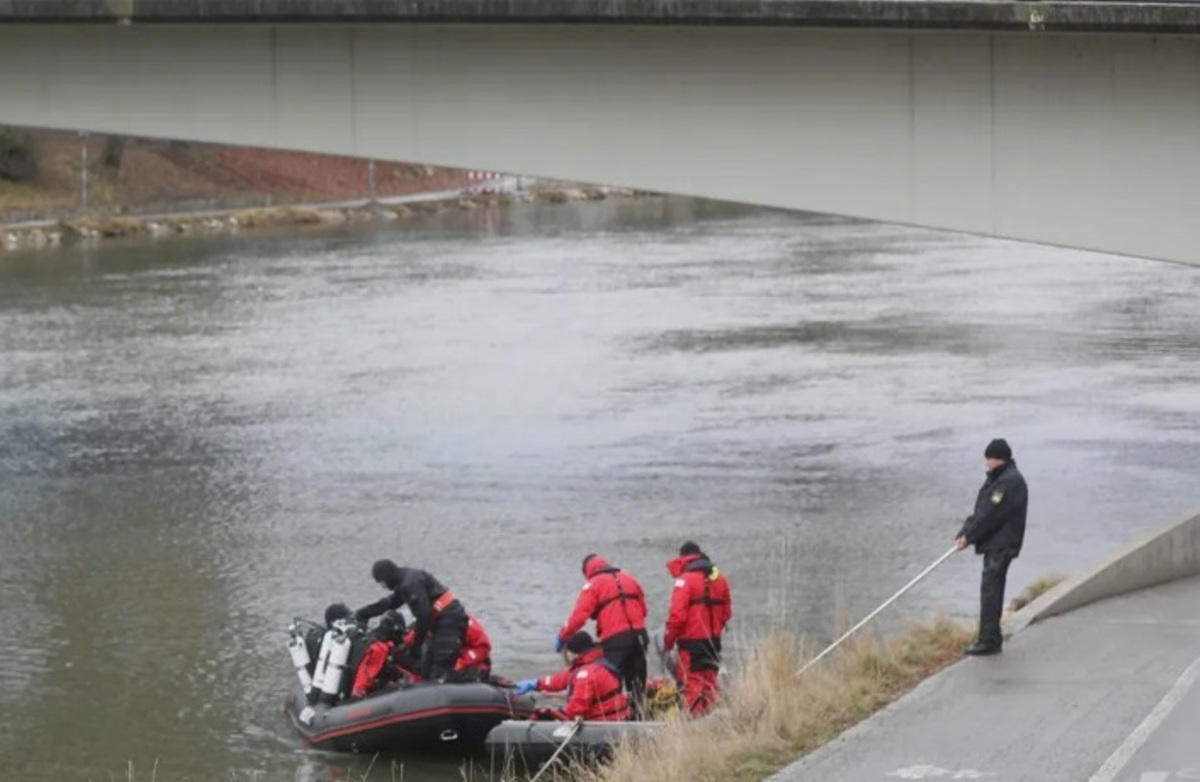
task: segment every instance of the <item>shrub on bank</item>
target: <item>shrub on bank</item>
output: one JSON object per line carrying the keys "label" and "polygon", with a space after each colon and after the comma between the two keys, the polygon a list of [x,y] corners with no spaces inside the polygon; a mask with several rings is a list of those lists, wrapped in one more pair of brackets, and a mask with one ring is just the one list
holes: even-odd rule
{"label": "shrub on bank", "polygon": [[1019,594],[1009,602],[1009,611],[1015,612],[1020,610],[1027,605],[1062,582],[1066,577],[1060,574],[1051,574],[1041,577],[1032,582]]}
{"label": "shrub on bank", "polygon": [[36,178],[39,169],[35,141],[30,133],[12,127],[0,126],[0,179],[15,182],[25,182]]}

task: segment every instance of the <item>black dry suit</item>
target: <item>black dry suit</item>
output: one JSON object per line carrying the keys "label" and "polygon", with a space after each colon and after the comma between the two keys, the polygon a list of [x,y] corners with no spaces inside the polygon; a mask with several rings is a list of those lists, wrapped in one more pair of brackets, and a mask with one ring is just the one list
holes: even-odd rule
{"label": "black dry suit", "polygon": [[425,570],[398,566],[388,559],[375,562],[372,572],[374,578],[390,589],[391,593],[378,601],[358,610],[355,615],[360,620],[364,621],[407,604],[414,617],[412,649],[415,653],[428,638],[429,643],[423,648],[421,674],[427,680],[444,680],[451,677],[467,630],[469,618],[463,606],[443,584]]}

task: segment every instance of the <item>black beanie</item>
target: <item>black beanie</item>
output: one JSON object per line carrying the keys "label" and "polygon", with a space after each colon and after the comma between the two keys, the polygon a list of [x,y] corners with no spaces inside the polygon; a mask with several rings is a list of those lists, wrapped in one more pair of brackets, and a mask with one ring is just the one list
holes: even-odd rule
{"label": "black beanie", "polygon": [[703,554],[698,544],[692,541],[688,541],[683,543],[679,550],[679,556],[698,555]]}
{"label": "black beanie", "polygon": [[392,610],[383,614],[376,629],[379,638],[399,640],[403,638],[406,630],[406,624],[402,614],[396,611]]}
{"label": "black beanie", "polygon": [[334,603],[327,607],[324,615],[326,627],[331,629],[334,622],[343,619],[350,617],[353,613],[351,609],[344,603]]}
{"label": "black beanie", "polygon": [[394,589],[399,585],[400,579],[400,568],[392,561],[388,559],[376,560],[372,567],[372,576],[375,581],[385,584],[389,589]]}
{"label": "black beanie", "polygon": [[569,651],[576,654],[580,654],[587,651],[595,646],[593,638],[585,631],[579,631],[569,638],[564,647]]}
{"label": "black beanie", "polygon": [[1006,441],[1000,437],[992,440],[985,449],[985,458],[1008,461],[1012,459],[1012,452],[1010,447]]}

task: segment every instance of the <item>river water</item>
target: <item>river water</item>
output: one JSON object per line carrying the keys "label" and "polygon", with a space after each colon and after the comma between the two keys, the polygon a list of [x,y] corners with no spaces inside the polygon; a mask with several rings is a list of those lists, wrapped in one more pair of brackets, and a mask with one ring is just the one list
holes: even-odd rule
{"label": "river water", "polygon": [[[78,780],[393,780],[462,779],[458,764],[385,757],[367,774],[367,760],[305,751],[281,714],[282,693],[292,682],[282,631],[291,615],[316,616],[334,598],[359,606],[379,597],[368,568],[378,555],[431,569],[491,631],[498,672],[521,677],[556,668],[551,639],[575,599],[582,555],[598,550],[643,580],[660,627],[671,583],[663,566],[684,539],[696,538],[732,579],[736,600],[734,647],[776,627],[829,638],[837,619],[865,614],[946,549],[982,478],[982,448],[994,436],[1008,437],[1033,492],[1027,548],[1012,570],[1010,592],[1044,572],[1070,572],[1198,504],[1200,270],[1165,264],[690,200],[648,199],[445,213],[382,226],[65,249],[0,257],[0,779],[22,782]],[[938,610],[969,616],[975,607],[978,560],[959,554],[883,616],[882,628]]]}

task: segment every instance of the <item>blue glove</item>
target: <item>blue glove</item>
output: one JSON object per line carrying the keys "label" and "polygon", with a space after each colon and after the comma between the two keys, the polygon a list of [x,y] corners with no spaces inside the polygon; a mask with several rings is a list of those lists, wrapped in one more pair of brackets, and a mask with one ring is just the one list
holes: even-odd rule
{"label": "blue glove", "polygon": [[515,695],[522,695],[537,690],[537,679],[528,679],[517,682],[514,688]]}
{"label": "blue glove", "polygon": [[556,636],[554,649],[556,653],[561,652],[564,646],[564,642],[560,636]]}

